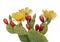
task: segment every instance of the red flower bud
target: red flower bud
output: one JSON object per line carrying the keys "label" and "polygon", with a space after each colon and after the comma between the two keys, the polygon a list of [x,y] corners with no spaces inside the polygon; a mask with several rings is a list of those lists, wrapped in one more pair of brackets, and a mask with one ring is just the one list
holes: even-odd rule
{"label": "red flower bud", "polygon": [[26,20],[31,21],[31,16],[29,15],[27,15],[25,16]]}
{"label": "red flower bud", "polygon": [[36,31],[37,30],[39,29],[39,25],[37,23],[35,26]]}
{"label": "red flower bud", "polygon": [[44,27],[42,24],[39,29],[39,31],[42,31]]}
{"label": "red flower bud", "polygon": [[4,17],[3,22],[6,24],[8,24],[8,20],[5,18]]}
{"label": "red flower bud", "polygon": [[13,28],[15,25],[16,24],[12,21],[10,21],[10,24]]}
{"label": "red flower bud", "polygon": [[28,24],[26,24],[26,27],[29,31],[30,29],[30,25]]}
{"label": "red flower bud", "polygon": [[39,16],[40,21],[43,22],[44,22],[44,17],[43,16]]}

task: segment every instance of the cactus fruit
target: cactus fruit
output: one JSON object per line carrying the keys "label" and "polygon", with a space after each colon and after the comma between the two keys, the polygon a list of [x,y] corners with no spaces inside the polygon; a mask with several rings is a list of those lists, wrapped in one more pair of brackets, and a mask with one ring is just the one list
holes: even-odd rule
{"label": "cactus fruit", "polygon": [[31,21],[31,16],[30,15],[26,15],[25,17],[27,21]]}
{"label": "cactus fruit", "polygon": [[[6,25],[6,28],[8,32],[13,34],[18,34],[18,36],[21,41],[21,42],[48,42],[47,38],[44,35],[47,33],[47,30],[48,30],[48,25],[51,22],[52,18],[54,18],[56,15],[54,15],[55,13],[53,11],[48,11],[46,10],[46,11],[43,11],[43,16],[39,16],[39,18],[41,22],[41,25],[37,24],[35,25],[35,29],[34,29],[35,19],[36,19],[36,14],[33,15],[33,17],[32,17],[29,15],[31,13],[31,9],[28,8],[23,9],[23,10],[21,9],[20,11],[17,12],[12,14],[12,16],[11,15],[9,15],[9,23],[8,23],[8,20],[4,18],[3,21],[5,24],[8,24]],[[27,32],[23,26],[22,23],[23,20],[26,20],[27,21],[27,24],[25,25],[28,30]],[[16,24],[13,22],[13,19],[15,19],[15,21],[17,21],[17,24]],[[12,18],[14,18],[12,19]],[[43,17],[44,16],[44,17]]]}
{"label": "cactus fruit", "polygon": [[44,26],[44,27],[42,31],[38,31],[43,34],[43,35],[47,33],[48,27],[46,23],[45,23],[40,24]]}
{"label": "cactus fruit", "polygon": [[43,22],[44,22],[44,17],[43,16],[39,16],[40,21]]}
{"label": "cactus fruit", "polygon": [[35,26],[36,31],[39,30],[39,25],[37,23]]}
{"label": "cactus fruit", "polygon": [[30,29],[30,25],[28,24],[26,24],[26,27],[29,31]]}
{"label": "cactus fruit", "polygon": [[3,22],[6,24],[8,24],[8,20],[5,18],[4,17]]}
{"label": "cactus fruit", "polygon": [[13,28],[15,25],[16,24],[12,21],[10,21],[10,24]]}
{"label": "cactus fruit", "polygon": [[39,29],[39,31],[41,31],[45,28],[44,27],[42,24]]}

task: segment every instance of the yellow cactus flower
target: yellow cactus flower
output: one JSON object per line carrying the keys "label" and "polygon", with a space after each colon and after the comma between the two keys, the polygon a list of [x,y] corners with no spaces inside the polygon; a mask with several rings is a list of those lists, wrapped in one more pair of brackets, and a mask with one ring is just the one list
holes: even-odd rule
{"label": "yellow cactus flower", "polygon": [[33,11],[27,7],[25,9],[25,13],[29,14]]}
{"label": "yellow cactus flower", "polygon": [[12,16],[15,20],[20,21],[25,19],[25,15],[27,15],[31,13],[33,11],[27,7],[24,9],[22,9],[17,12],[12,14]]}
{"label": "yellow cactus flower", "polygon": [[19,13],[21,12],[15,12],[17,13],[13,13],[12,16],[15,20],[20,21],[24,20],[25,18],[25,14]]}
{"label": "yellow cactus flower", "polygon": [[19,10],[19,12],[24,13],[26,15],[30,14],[31,12],[32,14],[32,10],[27,7],[24,9]]}
{"label": "yellow cactus flower", "polygon": [[22,9],[18,11],[21,13],[25,13],[25,11],[26,10]]}
{"label": "yellow cactus flower", "polygon": [[43,10],[43,15],[47,18],[48,18],[52,19],[56,17],[56,13],[54,11],[50,10],[51,11]]}

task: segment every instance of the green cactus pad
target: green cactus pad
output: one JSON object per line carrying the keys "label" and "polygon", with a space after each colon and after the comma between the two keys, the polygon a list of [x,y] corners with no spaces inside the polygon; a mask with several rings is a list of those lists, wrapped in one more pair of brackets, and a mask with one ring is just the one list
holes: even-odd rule
{"label": "green cactus pad", "polygon": [[45,36],[37,31],[33,30],[30,30],[28,34],[29,40],[32,42],[48,42],[48,41]]}
{"label": "green cactus pad", "polygon": [[14,29],[13,28],[9,23],[6,27],[7,31],[13,34],[14,33]]}
{"label": "green cactus pad", "polygon": [[27,32],[24,27],[17,25],[14,27],[14,32],[20,35],[28,34],[27,33]]}
{"label": "green cactus pad", "polygon": [[22,41],[20,42],[30,42],[30,41],[27,35],[18,35],[20,40]]}

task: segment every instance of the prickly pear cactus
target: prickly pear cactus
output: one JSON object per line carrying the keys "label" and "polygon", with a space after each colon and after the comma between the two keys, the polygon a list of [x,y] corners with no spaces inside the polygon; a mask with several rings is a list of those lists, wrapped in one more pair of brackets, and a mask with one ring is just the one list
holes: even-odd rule
{"label": "prickly pear cactus", "polygon": [[[51,21],[52,19],[56,17],[56,13],[54,11],[50,10],[49,11],[47,10],[43,10],[43,13],[40,17],[39,15],[39,19],[41,22],[40,26],[39,24],[35,24],[35,21],[36,17],[37,17],[35,13],[32,18],[31,15],[28,14],[31,14],[32,10],[27,7],[24,9],[22,9],[17,12],[13,13],[11,14],[13,15],[9,15],[9,23],[8,21],[5,17],[3,20],[3,21],[6,25],[6,28],[9,33],[14,34],[18,34],[18,36],[21,41],[22,42],[48,42],[47,37],[46,39],[45,35],[48,29],[48,25]],[[27,30],[23,27],[22,22],[23,21],[26,20],[27,22],[26,26]],[[13,22],[16,21],[17,23],[17,24]],[[34,26],[35,25],[35,28]]]}

